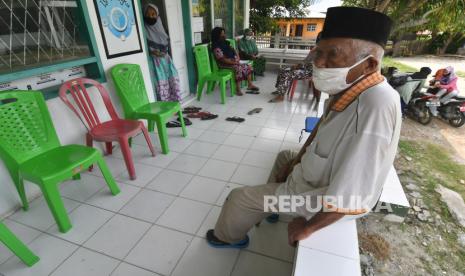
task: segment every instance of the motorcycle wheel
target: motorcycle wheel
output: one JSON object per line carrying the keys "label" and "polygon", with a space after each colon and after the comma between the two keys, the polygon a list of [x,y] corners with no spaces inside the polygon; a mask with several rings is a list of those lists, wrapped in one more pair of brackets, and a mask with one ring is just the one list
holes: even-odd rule
{"label": "motorcycle wheel", "polygon": [[427,125],[432,121],[432,117],[433,117],[431,113],[428,108],[424,105],[422,106],[420,106],[419,109],[421,113],[421,115],[416,117],[417,121],[421,124],[423,125]]}
{"label": "motorcycle wheel", "polygon": [[465,115],[461,112],[459,112],[460,114],[458,119],[450,119],[449,122],[450,125],[457,128],[463,126],[465,123]]}

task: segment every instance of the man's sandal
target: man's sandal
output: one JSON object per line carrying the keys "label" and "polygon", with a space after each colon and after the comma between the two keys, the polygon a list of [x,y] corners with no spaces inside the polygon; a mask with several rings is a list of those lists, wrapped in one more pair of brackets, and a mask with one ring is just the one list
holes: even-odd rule
{"label": "man's sandal", "polygon": [[252,115],[256,113],[260,113],[263,109],[264,108],[255,108],[251,110],[246,114],[251,115]]}
{"label": "man's sandal", "polygon": [[226,121],[238,122],[241,123],[245,121],[245,119],[240,117],[234,116],[235,117],[230,117],[226,118]]}
{"label": "man's sandal", "polygon": [[243,249],[248,247],[250,241],[248,236],[246,234],[246,238],[237,243],[232,244],[230,243],[224,242],[218,239],[214,234],[214,231],[215,230],[211,229],[207,231],[206,237],[207,241],[210,246],[217,248],[228,248]]}

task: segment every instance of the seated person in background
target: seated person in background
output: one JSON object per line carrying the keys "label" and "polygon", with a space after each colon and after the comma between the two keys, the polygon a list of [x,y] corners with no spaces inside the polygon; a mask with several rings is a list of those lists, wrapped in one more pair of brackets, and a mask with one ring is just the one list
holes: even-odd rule
{"label": "seated person in background", "polygon": [[266,60],[265,58],[258,55],[258,50],[256,42],[253,38],[253,32],[249,29],[245,29],[243,37],[239,41],[238,47],[240,55],[241,60],[253,60],[254,62],[253,68],[256,75],[262,76],[264,75]]}
{"label": "seated person in background", "polygon": [[439,89],[436,95],[440,100],[441,103],[445,103],[449,100],[458,95],[458,91],[457,82],[458,79],[454,71],[455,71],[453,67],[449,66],[445,68],[441,77],[438,81],[435,82],[434,87]]}
{"label": "seated person in background", "polygon": [[409,76],[413,79],[425,79],[427,78],[430,73],[431,75],[432,70],[428,67],[422,67],[419,71],[412,74]]}
{"label": "seated person in background", "polygon": [[[281,68],[278,74],[275,86],[277,90],[271,94],[276,95],[276,97],[268,102],[273,103],[284,101],[284,97],[290,86],[293,80],[299,80],[311,78],[313,69],[312,62],[312,52],[315,46],[311,46],[310,49],[311,49],[308,55],[303,62],[298,64]],[[319,33],[315,43],[318,43],[320,37]]]}
{"label": "seated person in background", "polygon": [[244,94],[241,91],[241,81],[246,80],[248,81],[248,90],[256,91],[260,90],[253,84],[251,77],[252,69],[250,65],[246,64],[242,64],[240,61],[239,55],[233,47],[231,47],[229,43],[226,39],[225,32],[224,28],[219,27],[215,27],[211,32],[212,50],[220,68],[224,68],[233,69],[235,73],[236,87],[236,95],[241,96]]}

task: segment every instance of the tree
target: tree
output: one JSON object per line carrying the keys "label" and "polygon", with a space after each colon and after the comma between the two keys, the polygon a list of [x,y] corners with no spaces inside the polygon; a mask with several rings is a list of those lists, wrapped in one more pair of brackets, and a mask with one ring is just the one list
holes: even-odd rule
{"label": "tree", "polygon": [[347,6],[355,6],[369,8],[386,14],[395,20],[392,33],[392,38],[400,37],[404,34],[418,31],[429,30],[432,32],[432,41],[437,41],[436,36],[441,35],[441,41],[442,45],[440,46],[439,53],[443,54],[452,42],[458,39],[463,39],[465,36],[465,18],[462,13],[465,9],[465,0],[418,0],[414,1],[406,0],[344,0],[343,4]]}
{"label": "tree", "polygon": [[305,15],[305,8],[320,1],[318,0],[251,0],[250,5],[250,24],[252,29],[257,33],[274,32],[277,26],[274,20],[275,18],[290,17],[301,17]]}

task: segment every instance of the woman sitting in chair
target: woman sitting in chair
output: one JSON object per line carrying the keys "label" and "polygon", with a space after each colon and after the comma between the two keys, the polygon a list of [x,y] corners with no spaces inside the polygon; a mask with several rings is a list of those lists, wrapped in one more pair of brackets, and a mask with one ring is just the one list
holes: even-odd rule
{"label": "woman sitting in chair", "polygon": [[252,83],[252,69],[250,65],[242,63],[240,61],[239,55],[234,48],[231,47],[229,43],[226,39],[225,32],[224,28],[219,27],[215,27],[211,33],[211,38],[212,42],[211,47],[219,67],[224,68],[233,69],[235,73],[236,87],[236,95],[241,96],[244,94],[241,91],[241,81],[246,80],[248,81],[248,90],[257,91],[260,89]]}
{"label": "woman sitting in chair", "polygon": [[[281,69],[278,74],[275,86],[277,90],[271,94],[275,95],[277,96],[268,102],[273,103],[284,101],[284,97],[290,86],[293,80],[299,80],[308,79],[312,77],[313,70],[312,57],[312,52],[315,46],[311,46],[310,52],[303,62],[292,66],[287,66]],[[319,33],[315,42],[318,43],[320,35]]]}

